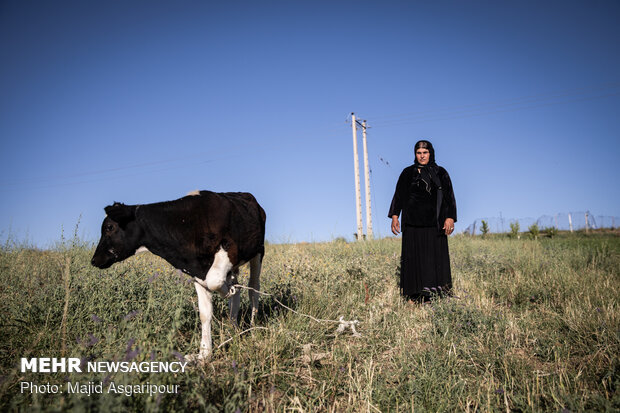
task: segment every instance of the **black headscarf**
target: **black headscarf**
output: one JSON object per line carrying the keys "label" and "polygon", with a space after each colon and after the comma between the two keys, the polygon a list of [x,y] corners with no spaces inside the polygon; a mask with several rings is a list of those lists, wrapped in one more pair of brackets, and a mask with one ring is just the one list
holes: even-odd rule
{"label": "black headscarf", "polygon": [[419,185],[421,180],[424,184],[429,195],[431,192],[431,186],[433,183],[436,188],[440,186],[437,176],[437,165],[435,161],[435,152],[431,142],[424,140],[420,140],[415,144],[414,153],[421,148],[427,149],[429,152],[429,162],[425,165],[418,164],[417,157],[415,157],[414,167],[420,169],[420,173],[413,182]]}

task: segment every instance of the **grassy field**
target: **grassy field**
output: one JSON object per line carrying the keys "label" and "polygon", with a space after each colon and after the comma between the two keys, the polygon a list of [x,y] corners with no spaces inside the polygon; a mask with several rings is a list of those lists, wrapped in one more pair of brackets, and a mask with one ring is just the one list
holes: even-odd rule
{"label": "grassy field", "polygon": [[[334,411],[338,412],[539,411],[618,411],[620,407],[619,381],[620,327],[620,237],[614,233],[567,236],[535,240],[454,236],[450,240],[455,296],[425,305],[407,304],[400,299],[397,284],[401,240],[389,239],[359,243],[334,242],[317,244],[267,245],[262,276],[262,290],[272,295],[262,297],[257,328],[248,331],[249,305],[246,292],[242,297],[240,331],[227,322],[227,302],[216,297],[213,328],[214,352],[211,362],[182,373],[21,373],[19,364],[22,357],[76,357],[85,360],[124,361],[176,361],[199,348],[200,334],[196,295],[192,283],[158,257],[144,253],[104,271],[89,266],[92,247],[66,242],[51,252],[7,247],[0,254],[0,411]],[[21,382],[66,386],[65,382],[179,385],[178,394],[54,394],[21,392]],[[313,320],[301,314],[324,320],[359,320],[357,338],[349,330],[337,334],[337,323]]]}

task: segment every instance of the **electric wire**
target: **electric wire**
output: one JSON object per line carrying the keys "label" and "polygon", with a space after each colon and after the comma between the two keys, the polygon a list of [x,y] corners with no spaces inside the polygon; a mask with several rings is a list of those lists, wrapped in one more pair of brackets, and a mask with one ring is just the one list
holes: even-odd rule
{"label": "electric wire", "polygon": [[601,95],[582,97],[542,103],[528,102],[528,104],[514,103],[490,106],[486,108],[481,108],[476,110],[463,108],[458,110],[440,112],[434,115],[418,116],[413,116],[386,121],[372,121],[373,127],[383,127],[403,125],[465,118],[483,116],[501,113],[511,112],[571,103],[592,100],[620,95],[620,89],[618,91]]}
{"label": "electric wire", "polygon": [[581,95],[592,92],[603,92],[613,89],[618,89],[620,86],[620,82],[612,82],[594,86],[569,89],[555,92],[523,96],[495,101],[468,104],[459,106],[450,106],[441,108],[427,109],[417,111],[394,114],[380,115],[372,115],[373,124],[379,122],[406,119],[420,117],[425,115],[439,112],[448,114],[474,110],[477,108],[486,107],[492,109],[496,107],[502,107],[547,100],[575,95]]}
{"label": "electric wire", "polygon": [[[373,119],[371,127],[384,128],[396,126],[483,116],[501,113],[510,112],[610,97],[620,95],[620,90],[611,91],[620,88],[620,82],[611,82],[595,86],[576,88],[550,93],[517,97],[498,101],[424,110],[404,113],[378,116],[366,116],[365,119]],[[205,159],[195,162],[197,158],[206,157],[206,152],[178,157],[139,163],[116,167],[54,176],[50,176],[0,182],[0,188],[5,190],[20,186],[24,186],[37,189],[86,184],[137,176],[182,168],[195,164],[208,163],[230,158]],[[319,129],[314,137],[325,140],[335,137],[341,137],[350,127],[351,115],[347,114],[344,124],[337,125],[325,125],[323,132]],[[182,161],[182,164],[153,170],[148,168],[174,163]],[[609,93],[590,96],[582,96],[586,93],[613,91]],[[137,173],[121,174],[115,173],[138,169]],[[99,178],[66,182],[70,180],[98,176]],[[389,162],[380,157],[380,161],[389,167]],[[581,96],[571,99],[565,99],[573,96]]]}

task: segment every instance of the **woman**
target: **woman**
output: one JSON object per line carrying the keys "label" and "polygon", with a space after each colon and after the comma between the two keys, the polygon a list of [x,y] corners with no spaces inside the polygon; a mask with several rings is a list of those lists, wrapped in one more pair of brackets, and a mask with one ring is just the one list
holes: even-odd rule
{"label": "woman", "polygon": [[446,170],[435,163],[435,155],[433,147],[429,141],[421,140],[415,144],[415,163],[402,171],[397,184],[388,215],[392,219],[391,230],[397,236],[401,230],[399,216],[402,211],[402,241],[400,287],[402,293],[406,298],[420,302],[427,301],[433,293],[448,293],[452,286],[447,237],[453,232],[456,219],[456,204],[450,178]]}

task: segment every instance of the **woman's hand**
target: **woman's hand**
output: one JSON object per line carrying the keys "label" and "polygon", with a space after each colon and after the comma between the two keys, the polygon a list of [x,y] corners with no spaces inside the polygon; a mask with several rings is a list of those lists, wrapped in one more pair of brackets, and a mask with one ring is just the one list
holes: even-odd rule
{"label": "woman's hand", "polygon": [[444,225],[442,229],[444,230],[446,235],[450,235],[454,230],[454,220],[451,218],[446,218]]}
{"label": "woman's hand", "polygon": [[393,215],[392,218],[391,229],[394,235],[398,235],[400,232],[400,224],[397,215]]}

